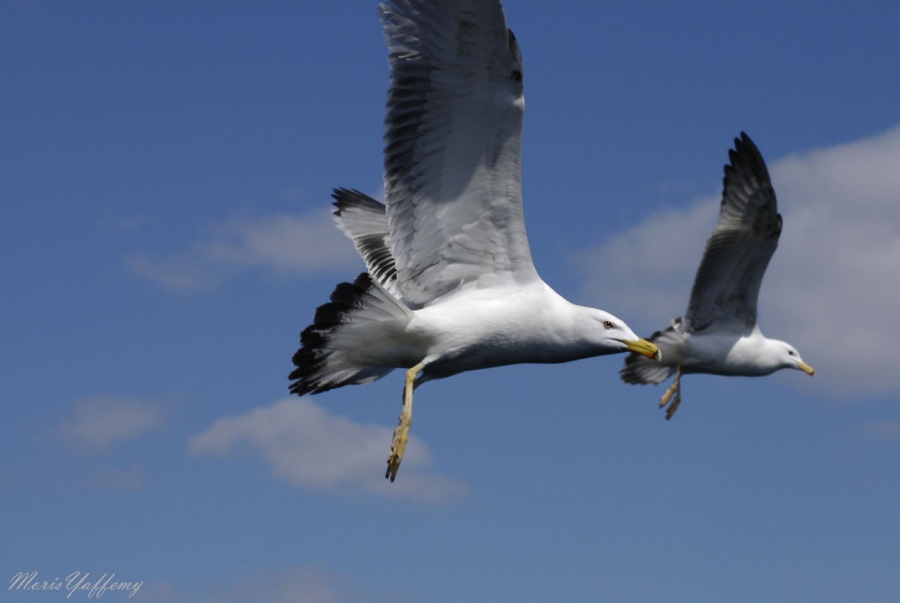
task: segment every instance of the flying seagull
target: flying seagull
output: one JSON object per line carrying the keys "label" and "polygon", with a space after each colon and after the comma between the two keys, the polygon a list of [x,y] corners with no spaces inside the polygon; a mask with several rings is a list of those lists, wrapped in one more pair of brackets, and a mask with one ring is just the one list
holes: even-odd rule
{"label": "flying seagull", "polygon": [[498,0],[395,0],[379,5],[389,53],[390,83],[388,92],[384,159],[385,205],[354,191],[335,190],[335,216],[339,227],[353,240],[368,269],[352,283],[340,283],[301,335],[290,392],[301,395],[377,380],[397,368],[406,369],[402,411],[392,441],[386,476],[393,482],[403,456],[412,419],[413,390],[422,383],[472,370],[519,363],[556,363],[626,351],[658,357],[657,346],[637,337],[624,322],[603,310],[572,305],[543,282],[533,264],[523,217],[520,175],[520,141],[524,106],[522,65],[519,50]]}
{"label": "flying seagull", "polygon": [[624,382],[635,384],[659,384],[675,373],[674,381],[661,398],[659,406],[664,407],[671,401],[665,417],[671,419],[681,402],[680,375],[688,373],[707,373],[724,375],[763,376],[784,368],[794,368],[814,376],[814,369],[803,361],[795,348],[786,342],[764,337],[757,323],[757,299],[764,273],[777,246],[782,227],[782,219],[777,210],[776,198],[764,160],[749,136],[742,132],[729,153],[730,164],[725,166],[723,192],[718,223],[710,236],[694,282],[687,310],[683,317],[676,318],[668,328],[651,336],[649,340],[657,344],[662,354],[662,362],[645,362],[642,356],[630,354],[619,374]]}

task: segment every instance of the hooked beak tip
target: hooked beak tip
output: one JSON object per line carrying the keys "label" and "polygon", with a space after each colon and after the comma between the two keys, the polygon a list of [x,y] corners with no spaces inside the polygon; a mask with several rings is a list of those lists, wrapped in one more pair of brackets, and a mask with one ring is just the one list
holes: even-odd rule
{"label": "hooked beak tip", "polygon": [[624,342],[627,348],[632,352],[638,353],[647,357],[658,361],[661,360],[661,352],[655,344],[639,337],[637,340],[628,340]]}

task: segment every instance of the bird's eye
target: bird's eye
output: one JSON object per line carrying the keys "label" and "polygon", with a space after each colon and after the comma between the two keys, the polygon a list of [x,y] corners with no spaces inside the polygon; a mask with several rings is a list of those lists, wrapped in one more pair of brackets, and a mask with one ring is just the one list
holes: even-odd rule
{"label": "bird's eye", "polygon": [[795,354],[796,353],[792,350],[789,350],[788,353],[789,355],[794,356]]}
{"label": "bird's eye", "polygon": [[614,328],[614,323],[608,320],[604,320],[602,324],[604,329],[609,330]]}

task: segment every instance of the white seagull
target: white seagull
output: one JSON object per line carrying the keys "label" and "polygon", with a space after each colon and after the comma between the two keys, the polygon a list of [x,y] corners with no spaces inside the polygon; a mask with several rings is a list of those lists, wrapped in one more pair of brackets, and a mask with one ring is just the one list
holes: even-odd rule
{"label": "white seagull", "polygon": [[662,355],[662,362],[645,362],[643,357],[630,354],[619,374],[624,382],[634,384],[661,383],[675,372],[675,380],[660,399],[660,408],[671,402],[665,417],[672,418],[681,401],[680,377],[686,373],[707,373],[723,375],[762,376],[784,368],[794,368],[814,376],[814,369],[803,361],[795,348],[786,342],[764,337],[757,323],[757,299],[764,273],[777,246],[782,227],[782,219],[777,210],[776,198],[765,163],[757,148],[747,134],[742,132],[729,154],[730,164],[725,166],[723,192],[718,223],[710,236],[694,282],[687,311],[683,317],[676,318],[666,330],[654,333],[649,339],[657,344]]}
{"label": "white seagull", "polygon": [[389,52],[390,84],[388,93],[384,159],[386,206],[355,191],[335,190],[335,216],[339,227],[352,239],[369,269],[352,283],[339,283],[328,302],[317,309],[313,323],[300,334],[301,347],[293,358],[291,393],[302,395],[380,379],[396,367],[406,369],[402,414],[393,437],[386,475],[393,482],[402,459],[412,421],[413,389],[422,383],[467,371],[519,363],[556,363],[626,351],[659,357],[656,346],[636,336],[621,320],[602,310],[574,305],[552,290],[539,276],[533,264],[523,217],[520,175],[520,141],[524,106],[522,65],[519,50],[498,0],[395,0],[379,5]]}

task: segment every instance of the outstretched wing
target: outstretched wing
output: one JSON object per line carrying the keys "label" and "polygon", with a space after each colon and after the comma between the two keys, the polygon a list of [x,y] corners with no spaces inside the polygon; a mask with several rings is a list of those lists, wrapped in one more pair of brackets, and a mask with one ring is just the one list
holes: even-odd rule
{"label": "outstretched wing", "polygon": [[777,246],[782,227],[782,218],[777,212],[777,203],[766,165],[756,146],[743,131],[740,138],[735,140],[735,149],[729,151],[730,164],[725,166],[723,193],[718,223],[707,242],[706,249],[695,279],[686,316],[689,331],[694,332],[713,326],[717,329],[748,333],[756,326],[758,293],[765,271]]}
{"label": "outstretched wing", "polygon": [[385,145],[385,185],[390,241],[400,287],[411,306],[422,306],[471,282],[483,286],[537,279],[526,234],[521,203],[520,164],[520,140],[524,107],[522,65],[516,39],[508,30],[499,0],[392,0],[380,6],[388,46],[391,77],[387,106]]}

